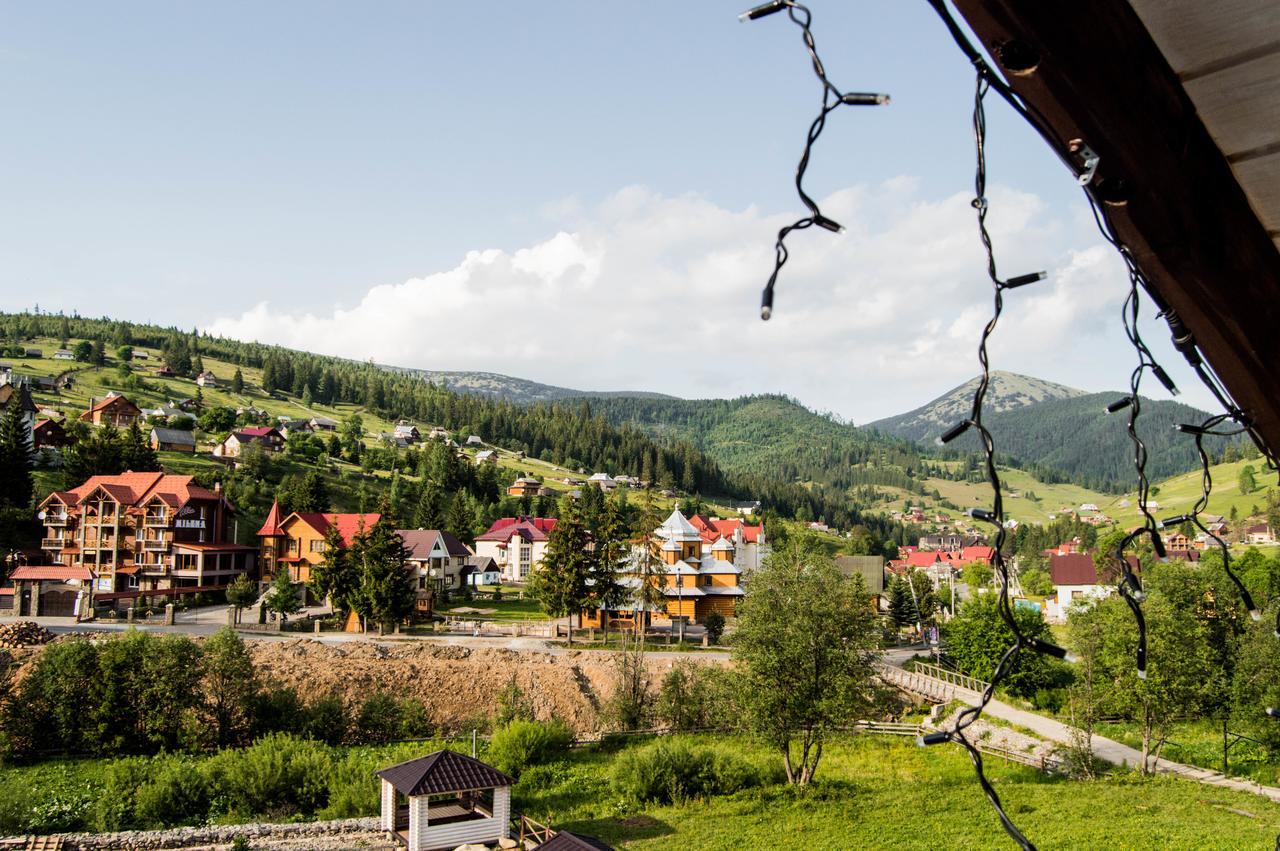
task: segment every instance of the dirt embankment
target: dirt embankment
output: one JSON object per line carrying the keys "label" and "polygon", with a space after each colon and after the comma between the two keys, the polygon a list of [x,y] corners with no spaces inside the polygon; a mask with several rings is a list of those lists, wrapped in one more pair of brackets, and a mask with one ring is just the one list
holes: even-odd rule
{"label": "dirt embankment", "polygon": [[[598,712],[611,696],[616,677],[615,654],[589,651],[547,652],[434,644],[422,641],[381,643],[372,640],[329,644],[309,639],[248,642],[259,682],[266,688],[291,687],[305,700],[337,694],[352,708],[374,692],[382,691],[398,698],[414,697],[424,702],[434,723],[447,730],[468,730],[478,718],[491,716],[497,710],[499,694],[513,678],[523,691],[540,720],[561,719],[579,733],[595,733],[603,728]],[[648,665],[655,688],[675,662],[669,659],[650,659]],[[37,656],[41,648],[25,648],[9,652],[21,667]]]}

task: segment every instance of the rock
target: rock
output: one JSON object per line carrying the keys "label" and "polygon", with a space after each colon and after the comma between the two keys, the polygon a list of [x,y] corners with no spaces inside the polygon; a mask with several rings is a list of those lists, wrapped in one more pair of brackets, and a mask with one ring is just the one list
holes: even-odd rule
{"label": "rock", "polygon": [[498,847],[502,849],[516,849],[520,847],[519,843],[517,840],[507,837],[499,839]]}

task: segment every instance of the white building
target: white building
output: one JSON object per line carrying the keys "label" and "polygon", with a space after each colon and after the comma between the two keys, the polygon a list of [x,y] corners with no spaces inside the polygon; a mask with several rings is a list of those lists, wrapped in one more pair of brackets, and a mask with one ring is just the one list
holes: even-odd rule
{"label": "white building", "polygon": [[531,572],[539,567],[545,554],[550,532],[554,529],[556,522],[554,518],[507,517],[495,521],[489,530],[476,538],[475,551],[476,558],[491,557],[503,582],[523,582],[527,580]]}

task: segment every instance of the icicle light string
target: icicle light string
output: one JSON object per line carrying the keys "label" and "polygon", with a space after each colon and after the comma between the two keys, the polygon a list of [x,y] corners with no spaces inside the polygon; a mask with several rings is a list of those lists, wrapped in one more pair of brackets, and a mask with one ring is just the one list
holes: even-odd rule
{"label": "icicle light string", "polygon": [[[1207,507],[1212,490],[1211,462],[1203,443],[1205,436],[1232,437],[1248,430],[1244,427],[1228,431],[1215,431],[1216,427],[1234,418],[1231,414],[1218,414],[1210,417],[1199,425],[1179,425],[1178,430],[1192,435],[1202,468],[1201,494],[1190,513],[1167,518],[1160,523],[1163,528],[1175,527],[1189,522],[1217,545],[1221,553],[1224,571],[1235,586],[1248,613],[1254,621],[1260,620],[1261,615],[1250,593],[1242,581],[1232,569],[1229,548],[1225,540],[1208,528],[1200,516]],[[1280,612],[1278,612],[1277,635],[1280,636]]]}
{"label": "icicle light string", "polygon": [[778,233],[775,245],[775,265],[762,294],[761,307],[761,319],[768,320],[772,314],[775,283],[782,268],[790,256],[785,241],[791,232],[817,226],[835,233],[843,232],[843,227],[822,213],[817,203],[805,190],[803,182],[814,146],[825,128],[828,115],[841,106],[871,106],[888,104],[891,98],[886,94],[843,92],[830,82],[818,53],[810,26],[812,17],[808,7],[789,0],[774,0],[746,11],[739,17],[743,21],[756,20],[785,10],[790,18],[802,31],[802,37],[814,71],[822,86],[822,107],[809,127],[803,151],[798,164],[795,179],[796,192],[810,214],[782,228]]}

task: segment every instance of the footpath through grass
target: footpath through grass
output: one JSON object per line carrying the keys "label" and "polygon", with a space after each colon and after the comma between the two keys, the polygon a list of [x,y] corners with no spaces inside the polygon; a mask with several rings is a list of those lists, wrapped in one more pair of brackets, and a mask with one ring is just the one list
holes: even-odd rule
{"label": "footpath through grass", "polygon": [[[616,751],[584,747],[559,761],[526,769],[514,791],[514,809],[555,827],[593,834],[621,849],[810,849],[814,848],[979,849],[1011,847],[975,781],[969,760],[958,747],[948,745],[924,749],[905,739],[857,736],[833,740],[826,750],[816,785],[803,791],[775,785],[668,805],[644,804],[625,798],[610,783],[615,765],[633,749],[648,746],[644,740],[629,741]],[[1280,807],[1263,798],[1168,778],[1143,779],[1129,773],[1091,781],[1067,780],[989,760],[989,774],[1014,821],[1043,849],[1237,849],[1273,847],[1280,819]],[[36,810],[35,822],[65,830],[92,825],[94,814],[136,795],[139,807],[149,798],[145,790],[129,794],[118,782],[122,771],[134,775],[146,760],[124,766],[125,760],[68,760],[0,771],[0,825],[11,830],[32,825],[25,817]],[[375,814],[378,799],[372,770],[431,751],[440,744],[331,749],[331,757],[309,762],[317,776],[291,778],[317,790],[310,811],[211,811],[212,820],[232,823],[265,817],[286,820]],[[729,751],[758,764],[776,759],[767,748],[730,736],[686,736],[691,745]],[[218,756],[181,758],[180,776],[187,777]]]}

